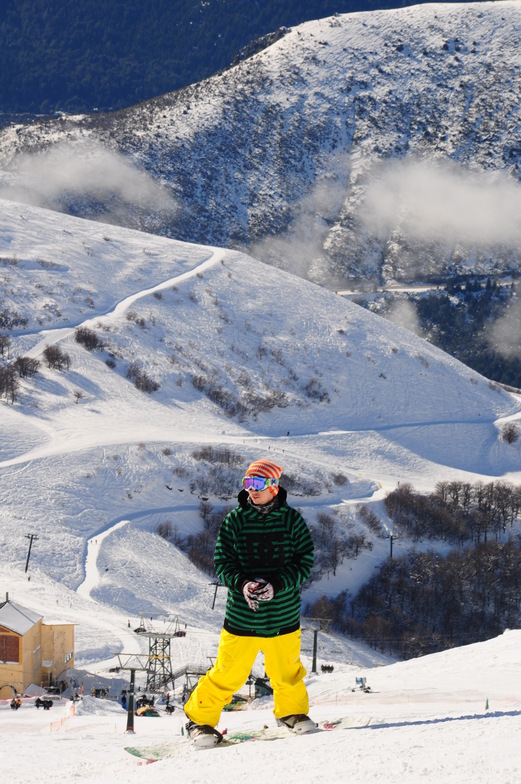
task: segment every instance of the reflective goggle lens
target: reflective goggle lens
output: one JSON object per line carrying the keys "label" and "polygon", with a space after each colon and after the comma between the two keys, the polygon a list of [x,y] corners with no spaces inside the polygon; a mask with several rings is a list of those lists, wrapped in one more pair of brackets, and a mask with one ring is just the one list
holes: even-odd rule
{"label": "reflective goggle lens", "polygon": [[276,479],[261,477],[243,477],[243,485],[246,490],[252,489],[259,491],[263,490],[271,486],[278,486],[278,480]]}

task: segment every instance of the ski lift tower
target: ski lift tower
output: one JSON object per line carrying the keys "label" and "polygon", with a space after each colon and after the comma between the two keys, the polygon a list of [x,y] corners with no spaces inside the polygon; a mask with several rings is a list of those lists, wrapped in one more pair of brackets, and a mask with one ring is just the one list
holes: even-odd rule
{"label": "ski lift tower", "polygon": [[159,692],[164,687],[168,688],[169,683],[174,684],[171,656],[171,638],[185,636],[185,632],[179,631],[178,618],[168,624],[163,631],[154,630],[149,622],[142,617],[139,626],[135,631],[138,635],[149,638],[149,649],[148,653],[146,691]]}
{"label": "ski lift tower", "polygon": [[127,712],[127,723],[126,732],[134,734],[134,709],[135,705],[134,701],[135,689],[135,675],[136,671],[141,671],[146,670],[147,666],[148,658],[143,655],[137,654],[117,654],[119,666],[111,669],[111,671],[118,672],[121,670],[130,670],[130,681]]}
{"label": "ski lift tower", "polygon": [[302,617],[302,623],[303,621],[302,630],[305,631],[313,631],[314,636],[313,641],[312,668],[312,673],[317,673],[317,652],[318,644],[317,646],[318,633],[323,631],[327,632],[332,619],[328,618],[320,618]]}

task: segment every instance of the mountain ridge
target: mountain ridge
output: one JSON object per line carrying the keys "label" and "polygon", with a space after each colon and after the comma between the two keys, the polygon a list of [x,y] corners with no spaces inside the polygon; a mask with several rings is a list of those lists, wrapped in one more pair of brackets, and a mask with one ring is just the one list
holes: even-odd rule
{"label": "mountain ridge", "polygon": [[0,112],[37,113],[70,112],[118,109],[201,80],[230,64],[236,55],[243,57],[245,51],[264,46],[259,37],[273,35],[282,26],[287,27],[336,12],[345,12],[395,6],[397,2],[376,0],[264,0],[260,3],[243,0],[169,0],[157,0],[145,6],[137,0],[115,0],[108,6],[98,0],[80,0],[72,5],[62,0],[56,0],[51,5],[43,0],[18,0],[18,3],[6,3],[3,9],[0,30],[0,65],[3,78],[0,84]]}
{"label": "mountain ridge", "polygon": [[[240,468],[262,454],[278,455],[290,493],[312,523],[321,512],[342,516],[343,525],[355,524],[360,503],[377,505],[398,480],[431,489],[438,480],[519,479],[519,443],[507,444],[501,437],[501,423],[520,419],[521,401],[419,338],[316,285],[264,264],[252,275],[252,259],[236,251],[198,246],[72,217],[13,202],[3,202],[0,238],[0,273],[4,307],[29,318],[26,325],[6,332],[11,340],[2,367],[25,355],[42,361],[36,376],[20,379],[19,393],[12,406],[3,402],[0,429],[0,499],[1,553],[12,559],[13,545],[22,558],[21,523],[29,519],[41,538],[34,562],[52,553],[53,576],[73,588],[81,583],[85,541],[125,519],[150,536],[167,521],[185,537],[201,529],[200,506],[204,497],[219,508],[234,502]],[[71,360],[62,372],[47,366],[43,352],[46,345],[57,345]],[[96,335],[98,346],[90,351],[74,337],[80,326]],[[351,586],[363,578],[365,559],[350,564]],[[148,394],[134,383],[137,372],[158,384]],[[385,558],[388,543],[376,536],[372,558]],[[134,600],[126,587],[122,607]],[[283,295],[291,288],[291,307]],[[118,574],[116,593],[123,588]]]}
{"label": "mountain ridge", "polygon": [[[521,242],[514,215],[521,200],[515,128],[520,120],[516,86],[520,78],[521,9],[516,1],[500,3],[438,4],[336,16],[303,24],[258,54],[204,81],[119,112],[73,117],[8,127],[0,135],[3,194],[87,217],[116,222],[180,239],[247,250],[253,256],[332,288],[355,283],[425,280],[466,273],[487,274],[518,273]],[[100,146],[145,171],[175,209],[163,211],[158,189],[149,205],[100,180],[103,163]],[[56,170],[73,166],[77,182],[49,188]],[[502,208],[506,198],[513,208]]]}

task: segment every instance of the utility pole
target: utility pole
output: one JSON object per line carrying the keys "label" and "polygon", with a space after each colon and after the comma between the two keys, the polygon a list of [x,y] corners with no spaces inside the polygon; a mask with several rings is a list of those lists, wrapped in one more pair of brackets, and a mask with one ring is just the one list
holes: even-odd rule
{"label": "utility pole", "polygon": [[313,633],[312,671],[312,673],[317,673],[317,660],[318,638],[318,633],[323,631],[327,632],[331,622],[331,618],[302,618],[302,621],[306,624],[302,626],[302,631],[312,631]]}
{"label": "utility pole", "polygon": [[390,558],[392,561],[393,555],[393,535],[392,530],[389,534],[390,546]]}
{"label": "utility pole", "polygon": [[28,569],[29,562],[33,541],[34,541],[38,540],[38,536],[34,534],[27,534],[26,536],[29,540],[29,545],[27,557],[25,567],[25,573],[27,573]]}
{"label": "utility pole", "polygon": [[213,610],[215,607],[216,600],[217,596],[217,592],[219,587],[224,587],[223,583],[219,581],[213,581],[213,582],[209,584],[215,586],[215,588],[212,605],[211,609]]}
{"label": "utility pole", "polygon": [[127,718],[126,733],[133,734],[134,732],[134,706],[135,684],[135,674],[136,670],[134,668],[130,668],[130,679],[128,699],[127,714]]}

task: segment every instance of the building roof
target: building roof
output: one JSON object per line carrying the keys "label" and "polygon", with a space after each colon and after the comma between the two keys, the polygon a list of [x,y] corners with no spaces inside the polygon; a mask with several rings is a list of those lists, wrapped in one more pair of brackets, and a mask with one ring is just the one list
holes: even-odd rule
{"label": "building roof", "polygon": [[8,599],[0,605],[0,625],[7,629],[23,636],[42,618],[42,616]]}

